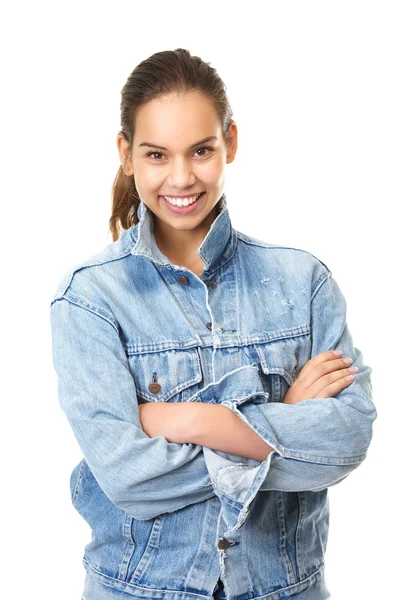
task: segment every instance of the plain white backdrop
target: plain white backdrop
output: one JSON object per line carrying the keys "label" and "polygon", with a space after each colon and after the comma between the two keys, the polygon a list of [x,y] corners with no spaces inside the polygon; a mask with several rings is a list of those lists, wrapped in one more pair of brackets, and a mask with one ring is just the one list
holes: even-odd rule
{"label": "plain white backdrop", "polygon": [[239,146],[235,161],[227,167],[227,199],[234,228],[267,241],[309,250],[330,268],[348,302],[348,323],[356,346],[362,350],[365,364],[371,365],[374,399],[378,414],[367,460],[343,482],[330,489],[330,529],[326,561],[326,578],[333,600],[372,600],[396,597],[398,573],[398,484],[399,375],[398,357],[399,323],[399,239],[400,35],[399,3],[382,0],[247,2],[100,2],[78,1],[61,2],[15,2],[0,10],[1,74],[1,184],[2,364],[1,481],[2,597],[7,599],[80,600],[84,580],[83,551],[90,538],[90,529],[71,505],[69,494],[69,474],[83,456],[58,402],[56,374],[52,367],[49,306],[58,281],[67,269],[104,248],[112,240],[108,230],[112,182],[119,166],[116,141],[119,124],[120,91],[133,67],[156,51],[185,47],[214,66],[225,82],[238,129]]}

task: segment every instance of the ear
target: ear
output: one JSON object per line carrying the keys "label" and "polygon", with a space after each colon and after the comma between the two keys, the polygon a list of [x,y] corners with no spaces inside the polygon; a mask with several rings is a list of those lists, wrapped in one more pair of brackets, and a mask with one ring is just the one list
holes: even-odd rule
{"label": "ear", "polygon": [[237,126],[235,122],[233,121],[230,128],[226,141],[227,154],[226,161],[229,164],[234,160],[236,153],[238,145],[238,135]]}
{"label": "ear", "polygon": [[128,143],[123,135],[120,131],[117,135],[117,146],[120,160],[122,168],[126,176],[127,175],[133,175],[132,165],[131,165],[129,159],[127,162],[126,158],[128,153]]}

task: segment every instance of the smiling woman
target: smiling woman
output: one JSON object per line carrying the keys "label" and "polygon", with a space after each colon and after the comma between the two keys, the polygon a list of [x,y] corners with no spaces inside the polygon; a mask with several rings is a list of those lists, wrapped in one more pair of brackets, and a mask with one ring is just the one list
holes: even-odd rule
{"label": "smiling woman", "polygon": [[[180,265],[193,265],[193,256],[217,215],[216,205],[222,194],[225,183],[225,165],[233,161],[237,147],[237,128],[232,119],[229,123],[229,128],[225,133],[213,100],[199,88],[176,91],[154,97],[138,110],[135,117],[129,143],[122,130],[116,138],[122,167],[119,176],[131,177],[130,183],[135,192],[152,212],[155,238],[159,249],[173,262]],[[119,204],[117,197],[114,204]]]}
{"label": "smiling woman", "polygon": [[114,239],[105,249],[70,269],[61,280],[51,303],[51,328],[60,402],[84,455],[70,476],[71,502],[93,531],[82,558],[86,571],[84,600],[140,599],[177,600],[251,600],[257,597],[325,600],[330,597],[325,583],[324,566],[329,521],[328,488],[342,481],[365,460],[376,412],[371,397],[370,368],[363,363],[361,351],[354,346],[346,319],[346,301],[326,264],[307,251],[256,239],[233,228],[224,191],[227,165],[236,157],[238,135],[224,85],[214,68],[182,48],[154,54],[134,68],[122,90],[121,127],[116,142],[121,165],[114,181],[110,227]]}

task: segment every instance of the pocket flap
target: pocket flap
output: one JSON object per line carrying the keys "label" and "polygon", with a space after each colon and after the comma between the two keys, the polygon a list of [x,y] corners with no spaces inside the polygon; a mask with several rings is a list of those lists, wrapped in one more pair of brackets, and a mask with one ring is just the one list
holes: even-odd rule
{"label": "pocket flap", "polygon": [[[135,383],[138,396],[145,400],[153,402],[166,402],[179,393],[201,381],[202,375],[199,352],[197,347],[185,349],[173,349],[162,351],[134,354],[127,353],[130,367]],[[180,401],[184,399],[180,396],[174,400]]]}
{"label": "pocket flap", "polygon": [[266,375],[271,374],[280,374],[287,382],[291,386],[294,382],[297,375],[309,358],[310,348],[310,335],[291,338],[287,338],[276,341],[255,345],[256,350],[259,357],[261,368]]}

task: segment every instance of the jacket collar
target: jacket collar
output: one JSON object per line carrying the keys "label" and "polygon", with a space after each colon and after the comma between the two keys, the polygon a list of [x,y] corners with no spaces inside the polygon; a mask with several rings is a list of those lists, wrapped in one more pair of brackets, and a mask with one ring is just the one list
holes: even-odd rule
{"label": "jacket collar", "polygon": [[[232,225],[226,200],[225,192],[219,200],[220,212],[214,220],[208,232],[196,252],[204,263],[204,271],[215,270],[232,257],[236,247],[237,239],[236,232]],[[163,266],[172,266],[176,268],[160,250],[156,243],[153,230],[153,214],[141,200],[137,210],[138,222],[132,229],[132,237],[135,242],[131,250],[132,255],[139,255],[147,257],[151,260]]]}

